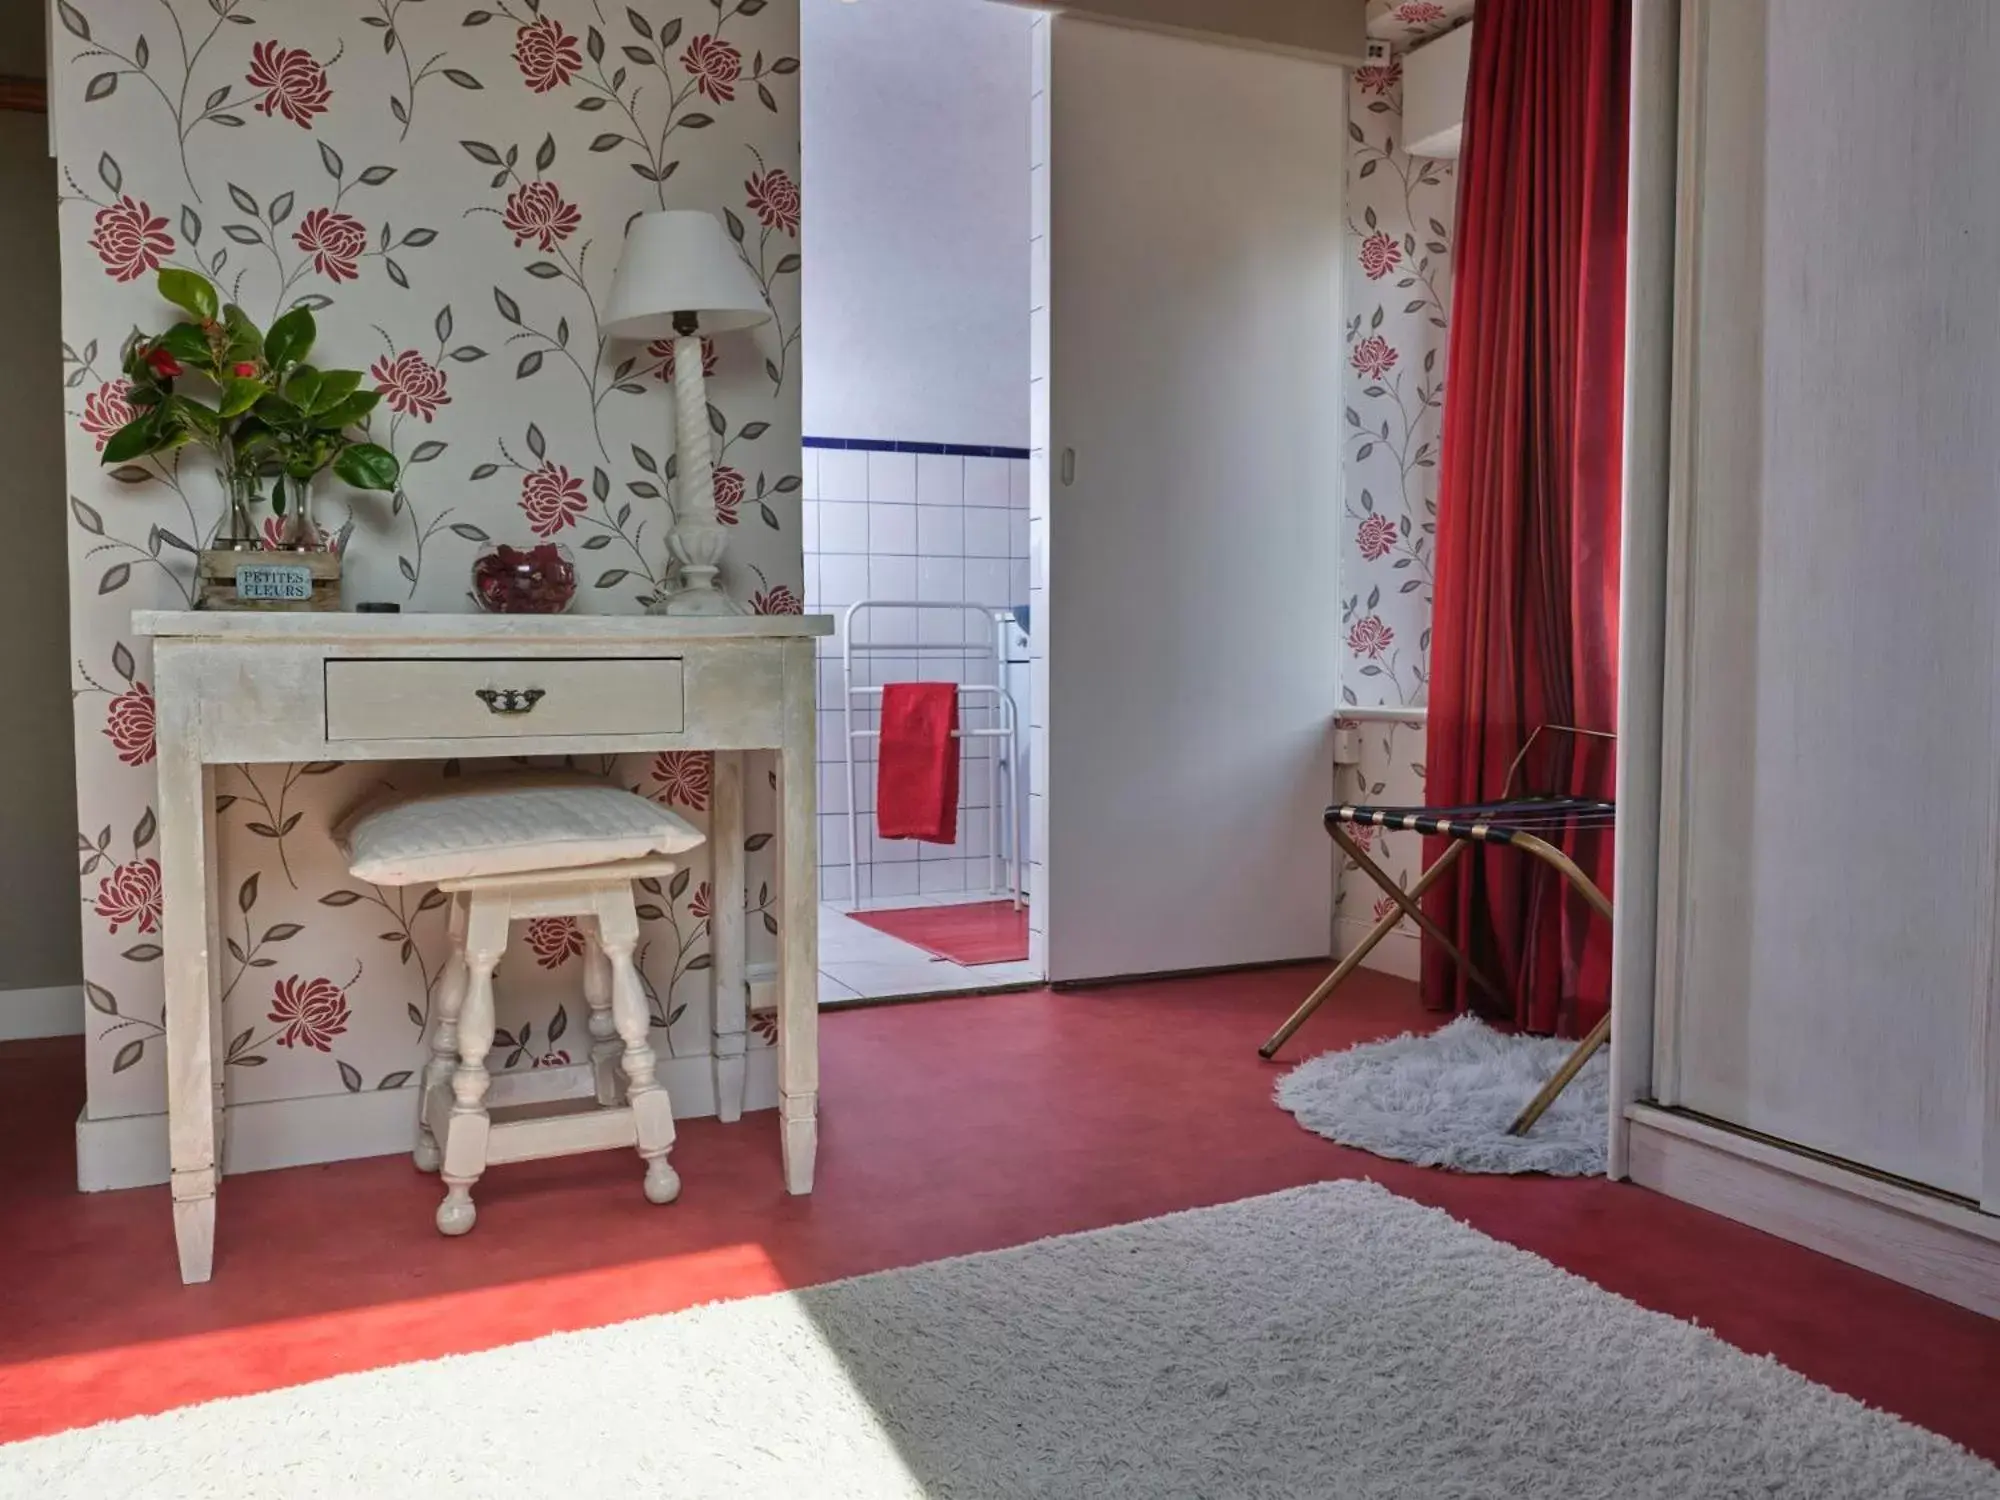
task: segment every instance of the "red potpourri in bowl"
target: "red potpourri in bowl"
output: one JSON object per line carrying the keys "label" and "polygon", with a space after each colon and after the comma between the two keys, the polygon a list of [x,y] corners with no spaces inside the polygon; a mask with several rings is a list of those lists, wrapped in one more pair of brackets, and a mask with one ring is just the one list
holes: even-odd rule
{"label": "red potpourri in bowl", "polygon": [[474,597],[484,611],[499,613],[557,614],[569,610],[577,591],[574,561],[566,548],[553,542],[520,549],[501,543],[474,560],[471,576]]}

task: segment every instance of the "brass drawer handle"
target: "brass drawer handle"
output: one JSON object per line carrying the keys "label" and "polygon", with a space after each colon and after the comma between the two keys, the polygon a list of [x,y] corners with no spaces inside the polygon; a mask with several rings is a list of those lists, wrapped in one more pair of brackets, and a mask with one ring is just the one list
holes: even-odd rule
{"label": "brass drawer handle", "polygon": [[475,691],[475,696],[485,703],[491,713],[515,715],[529,713],[546,694],[545,690],[538,688],[513,689],[482,688]]}

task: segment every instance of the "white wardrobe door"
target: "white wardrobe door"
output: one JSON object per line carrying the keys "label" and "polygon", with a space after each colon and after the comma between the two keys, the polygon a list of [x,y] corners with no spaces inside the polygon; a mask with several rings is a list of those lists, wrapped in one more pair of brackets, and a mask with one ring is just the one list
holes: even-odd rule
{"label": "white wardrobe door", "polygon": [[1679,664],[1685,687],[1679,766],[1665,836],[1682,858],[1662,911],[1674,1000],[1661,1046],[1661,1096],[1689,1108],[1977,1199],[1982,1191],[2000,798],[2000,636],[2000,9],[1983,0],[1690,0],[1688,42],[1699,51],[1697,196],[1682,200],[1696,255],[1682,315],[1693,317],[1677,495],[1689,569]]}
{"label": "white wardrobe door", "polygon": [[1051,298],[1047,927],[1050,976],[1058,981],[1325,955],[1331,938],[1332,863],[1320,816],[1332,790],[1330,723],[1337,701],[1340,421],[1343,75],[1330,65],[1055,17],[1050,90]]}

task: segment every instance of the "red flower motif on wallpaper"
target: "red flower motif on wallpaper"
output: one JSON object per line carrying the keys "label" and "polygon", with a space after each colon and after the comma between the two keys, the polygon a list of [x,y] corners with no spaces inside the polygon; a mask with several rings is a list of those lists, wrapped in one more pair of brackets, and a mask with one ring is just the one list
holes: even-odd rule
{"label": "red flower motif on wallpaper", "polygon": [[587,509],[588,503],[580,480],[573,477],[564,466],[546,461],[538,469],[528,473],[522,483],[520,506],[536,535],[544,538],[552,536],[569,526]]}
{"label": "red flower motif on wallpaper", "polygon": [[272,1007],[267,1018],[281,1027],[275,1041],[285,1047],[303,1046],[330,1053],[332,1040],[347,1031],[350,1015],[345,991],[323,976],[308,979],[295,975],[276,982]]}
{"label": "red flower motif on wallpaper", "polygon": [[86,396],[80,424],[84,431],[94,437],[96,449],[101,450],[110,435],[131,421],[136,414],[128,399],[130,384],[125,378],[119,377],[104,384]]}
{"label": "red flower motif on wallpaper", "polygon": [[521,74],[533,92],[546,93],[566,83],[581,69],[583,60],[575,41],[552,17],[542,16],[519,29],[513,56]]}
{"label": "red flower motif on wallpaper", "polygon": [[120,760],[131,767],[153,762],[156,754],[156,720],[154,699],[146,683],[134,681],[127,691],[113,696],[108,707],[104,734],[112,743]]}
{"label": "red flower motif on wallpaper", "polygon": [[1359,342],[1352,353],[1351,362],[1358,372],[1371,378],[1380,378],[1395,366],[1399,357],[1397,351],[1380,335],[1371,335]]}
{"label": "red flower motif on wallpaper", "polygon": [[1354,84],[1364,94],[1383,95],[1388,93],[1402,81],[1402,66],[1400,59],[1392,58],[1388,64],[1369,64],[1356,69],[1353,75]]}
{"label": "red flower motif on wallpaper", "polygon": [[527,942],[541,967],[552,969],[559,967],[571,957],[579,957],[584,953],[585,942],[582,929],[572,916],[532,919],[526,927]]}
{"label": "red flower motif on wallpaper", "polygon": [[159,930],[162,903],[160,866],[156,859],[148,858],[115,866],[111,873],[101,879],[94,905],[95,913],[109,920],[109,931],[115,934],[123,923],[135,922],[140,933],[152,933]]}
{"label": "red flower motif on wallpaper", "polygon": [[538,1069],[568,1066],[571,1060],[567,1050],[557,1049],[541,1055],[533,1060],[532,1067]]}
{"label": "red flower motif on wallpaper", "polygon": [[1374,561],[1388,554],[1396,545],[1398,535],[1396,525],[1381,515],[1372,514],[1365,517],[1358,530],[1357,545],[1363,560]]}
{"label": "red flower motif on wallpaper", "polygon": [[1377,616],[1372,614],[1359,620],[1351,627],[1347,639],[1348,646],[1353,655],[1376,659],[1394,643],[1394,630]]}
{"label": "red flower motif on wallpaper", "polygon": [[771,168],[757,172],[746,180],[747,205],[766,228],[781,229],[796,238],[800,228],[801,202],[798,186],[782,168]]}
{"label": "red flower motif on wallpaper", "polygon": [[731,44],[711,35],[701,33],[692,39],[680,58],[682,65],[696,80],[699,92],[714,102],[731,102],[735,96],[734,86],[741,74],[741,52]]}
{"label": "red flower motif on wallpaper", "polygon": [[252,46],[252,65],[246,79],[252,88],[265,91],[254,107],[267,115],[278,114],[309,130],[313,117],[325,111],[332,93],[323,68],[305,49],[284,47],[269,40]]}
{"label": "red flower motif on wallpaper", "polygon": [[1444,6],[1433,0],[1406,0],[1397,9],[1395,13],[1397,19],[1406,25],[1419,26],[1434,24],[1447,18]]}
{"label": "red flower motif on wallpaper", "polygon": [[1360,249],[1360,263],[1369,280],[1381,279],[1398,265],[1402,257],[1401,247],[1393,237],[1384,232],[1377,231],[1363,239]]}
{"label": "red flower motif on wallpaper", "polygon": [[713,471],[715,511],[718,520],[725,525],[734,526],[738,524],[740,507],[746,492],[745,478],[740,471],[725,465],[717,465]]}
{"label": "red flower motif on wallpaper", "polygon": [[710,882],[704,881],[696,889],[690,900],[689,914],[696,919],[707,919],[712,913],[712,890]]}
{"label": "red flower motif on wallpaper", "polygon": [[504,227],[512,234],[517,248],[530,239],[536,240],[541,250],[550,252],[581,225],[581,213],[564,199],[554,183],[540,180],[522,184],[508,197],[503,214]]}
{"label": "red flower motif on wallpaper", "polygon": [[163,259],[174,251],[175,243],[164,217],[154,216],[148,203],[126,195],[95,213],[94,231],[87,243],[97,253],[114,281],[127,282],[157,270]]}
{"label": "red flower motif on wallpaper", "polygon": [[1351,825],[1347,830],[1357,846],[1365,852],[1371,851],[1378,829],[1372,824]]}
{"label": "red flower motif on wallpaper", "polygon": [[1398,909],[1397,904],[1391,897],[1383,896],[1374,903],[1372,910],[1372,919],[1378,923],[1393,910]]}
{"label": "red flower motif on wallpaper", "polygon": [[699,811],[707,810],[712,786],[713,762],[712,753],[704,751],[664,751],[655,756],[651,769],[652,779],[659,785],[668,803]]}
{"label": "red flower motif on wallpaper", "polygon": [[776,1011],[760,1011],[752,1013],[749,1017],[750,1030],[770,1045],[776,1045],[778,1033]]}
{"label": "red flower motif on wallpaper", "polygon": [[751,605],[752,613],[759,615],[795,615],[804,613],[802,601],[788,586],[780,584],[759,592],[752,596]]}
{"label": "red flower motif on wallpaper", "polygon": [[416,416],[427,422],[431,421],[438,407],[450,403],[445,372],[414,350],[407,350],[377,361],[371,368],[369,374],[391,409],[406,416]]}
{"label": "red flower motif on wallpaper", "polygon": [[[656,371],[658,378],[670,384],[675,377],[674,338],[664,338],[653,341],[647,345],[645,353],[648,358],[660,361]],[[702,371],[705,377],[716,373],[718,362],[716,347],[713,339],[705,334],[701,339]]]}
{"label": "red flower motif on wallpaper", "polygon": [[304,215],[293,237],[298,248],[311,256],[315,269],[335,282],[357,279],[358,259],[367,247],[366,228],[350,214],[319,206]]}

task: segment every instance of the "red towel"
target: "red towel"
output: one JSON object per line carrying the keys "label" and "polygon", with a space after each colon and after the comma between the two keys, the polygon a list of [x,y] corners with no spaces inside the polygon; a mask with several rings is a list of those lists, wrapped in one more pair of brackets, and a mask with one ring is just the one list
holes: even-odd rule
{"label": "red towel", "polygon": [[955,732],[959,722],[956,683],[902,682],[884,686],[877,784],[877,828],[883,838],[914,838],[941,844],[955,844],[960,758]]}

